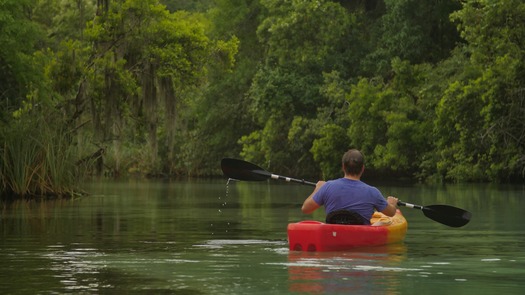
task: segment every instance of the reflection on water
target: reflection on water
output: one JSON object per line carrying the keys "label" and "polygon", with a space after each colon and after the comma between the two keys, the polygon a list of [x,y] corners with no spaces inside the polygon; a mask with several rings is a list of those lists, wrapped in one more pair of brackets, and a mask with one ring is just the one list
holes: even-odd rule
{"label": "reflection on water", "polygon": [[450,228],[428,219],[419,210],[401,209],[409,224],[406,240],[400,244],[333,253],[288,251],[286,228],[288,223],[306,219],[324,220],[324,213],[318,212],[312,216],[302,215],[299,206],[312,189],[301,185],[235,182],[215,181],[143,182],[98,182],[87,185],[87,190],[94,192],[91,196],[73,200],[18,202],[3,204],[1,208],[0,271],[0,294],[55,294],[72,293],[95,294],[105,293],[192,294],[405,294],[423,290],[425,294],[521,294],[525,284],[524,226],[520,217],[525,204],[523,187],[484,185],[379,187],[386,193],[395,195],[408,202],[425,205],[448,204],[472,211],[473,217],[469,224],[459,229]]}
{"label": "reflection on water", "polygon": [[104,256],[95,249],[89,248],[75,248],[71,250],[66,250],[63,245],[50,245],[47,252],[44,252],[43,256],[51,261],[49,269],[55,273],[53,277],[58,279],[66,291],[83,292],[95,292],[99,291],[101,287],[106,288],[112,286],[102,286],[100,281],[97,280],[97,276],[100,272],[100,266],[91,262],[94,258]]}
{"label": "reflection on water", "polygon": [[392,285],[396,285],[400,277],[395,273],[418,270],[404,268],[401,263],[406,257],[406,247],[402,244],[396,244],[387,246],[357,249],[343,252],[305,252],[291,251],[288,256],[287,266],[289,274],[289,291],[295,293],[339,294],[343,293],[375,294],[388,292]]}
{"label": "reflection on water", "polygon": [[197,244],[193,246],[214,249],[221,249],[225,247],[225,246],[240,245],[281,245],[284,243],[282,242],[273,241],[257,240],[211,240],[207,241],[203,244]]}

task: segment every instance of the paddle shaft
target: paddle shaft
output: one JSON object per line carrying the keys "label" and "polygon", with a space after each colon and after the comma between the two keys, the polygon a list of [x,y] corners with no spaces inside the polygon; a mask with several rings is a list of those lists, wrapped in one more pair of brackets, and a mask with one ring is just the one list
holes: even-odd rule
{"label": "paddle shaft", "polygon": [[271,174],[270,177],[271,178],[277,180],[282,180],[288,182],[292,182],[306,185],[315,186],[316,186],[316,183],[310,182],[303,179],[297,179],[289,177],[287,177],[275,174]]}
{"label": "paddle shaft", "polygon": [[281,180],[289,182],[293,182],[306,185],[315,186],[317,183],[310,182],[303,179],[299,179],[288,177],[283,176],[271,173],[256,165],[252,163],[237,159],[229,158],[224,158],[221,162],[221,167],[224,174],[230,178],[239,180],[254,181],[263,181],[268,179]]}
{"label": "paddle shaft", "polygon": [[405,206],[405,207],[417,209],[424,210],[424,206],[418,205],[413,204],[400,201],[398,201],[397,205],[400,206]]}

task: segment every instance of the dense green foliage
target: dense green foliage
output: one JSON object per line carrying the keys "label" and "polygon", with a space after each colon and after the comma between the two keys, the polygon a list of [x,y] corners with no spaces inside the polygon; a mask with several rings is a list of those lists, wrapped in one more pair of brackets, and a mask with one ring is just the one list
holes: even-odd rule
{"label": "dense green foliage", "polygon": [[220,173],[218,162],[224,156],[241,157],[280,172],[303,176],[330,178],[340,175],[340,157],[347,148],[354,147],[364,150],[370,174],[412,177],[424,181],[523,181],[525,173],[525,100],[524,96],[525,4],[517,0],[418,1],[412,0],[339,1],[323,0],[202,0],[198,1],[156,0],[7,0],[0,3],[0,86],[2,157],[1,187],[4,192],[46,194],[42,188],[26,192],[15,190],[8,172],[17,169],[36,171],[39,166],[11,156],[21,137],[36,139],[28,148],[37,147],[45,154],[44,145],[61,142],[68,151],[68,166],[64,164],[64,175],[70,175],[76,163],[97,162],[91,173],[162,175],[212,175]]}

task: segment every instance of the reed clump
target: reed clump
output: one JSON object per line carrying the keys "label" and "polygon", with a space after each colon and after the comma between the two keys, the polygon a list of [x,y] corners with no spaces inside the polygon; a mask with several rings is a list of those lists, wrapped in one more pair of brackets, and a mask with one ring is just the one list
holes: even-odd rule
{"label": "reed clump", "polygon": [[55,197],[70,197],[76,194],[75,185],[78,180],[78,168],[75,164],[74,154],[74,146],[71,135],[63,128],[57,128],[58,124],[51,123],[43,117],[38,116],[32,118],[28,116],[22,119],[15,119],[3,123],[0,129],[0,139],[2,144],[0,148],[0,191],[2,198]]}

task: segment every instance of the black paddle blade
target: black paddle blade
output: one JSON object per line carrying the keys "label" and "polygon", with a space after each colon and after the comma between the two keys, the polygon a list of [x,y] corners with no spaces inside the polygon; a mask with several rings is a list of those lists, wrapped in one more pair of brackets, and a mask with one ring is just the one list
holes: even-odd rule
{"label": "black paddle blade", "polygon": [[221,167],[223,174],[229,178],[246,181],[261,181],[269,179],[271,177],[271,173],[266,171],[260,167],[252,163],[237,159],[229,158],[224,158],[221,162]]}
{"label": "black paddle blade", "polygon": [[472,215],[471,212],[462,209],[447,205],[431,205],[423,207],[423,211],[424,215],[431,219],[435,221],[451,227],[461,227],[467,224],[470,220]]}

